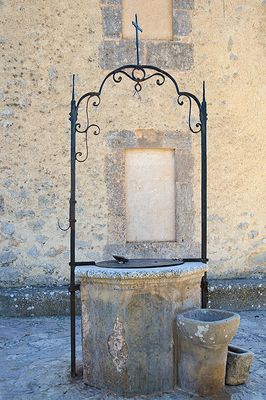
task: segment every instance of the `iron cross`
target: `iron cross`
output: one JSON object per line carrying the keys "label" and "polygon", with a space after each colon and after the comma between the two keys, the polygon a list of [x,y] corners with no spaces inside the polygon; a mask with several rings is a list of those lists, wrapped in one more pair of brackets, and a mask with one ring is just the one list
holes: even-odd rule
{"label": "iron cross", "polygon": [[139,46],[138,31],[143,32],[143,31],[138,24],[138,21],[137,14],[135,14],[135,21],[136,22],[132,21],[132,25],[135,27],[136,31],[136,42],[137,58],[137,65],[139,65]]}

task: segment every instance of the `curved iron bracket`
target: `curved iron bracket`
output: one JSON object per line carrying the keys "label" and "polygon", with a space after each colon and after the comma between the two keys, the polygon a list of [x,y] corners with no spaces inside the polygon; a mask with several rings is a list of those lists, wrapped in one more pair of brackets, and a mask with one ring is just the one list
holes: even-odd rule
{"label": "curved iron bracket", "polygon": [[70,222],[67,228],[63,228],[60,224],[60,222],[58,218],[57,220],[57,224],[60,230],[65,232],[69,230],[70,228]]}

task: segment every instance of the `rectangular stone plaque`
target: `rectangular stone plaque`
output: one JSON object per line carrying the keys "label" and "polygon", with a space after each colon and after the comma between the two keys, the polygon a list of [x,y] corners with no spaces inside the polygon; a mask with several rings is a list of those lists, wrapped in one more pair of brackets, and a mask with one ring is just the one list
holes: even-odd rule
{"label": "rectangular stone plaque", "polygon": [[122,0],[122,36],[126,39],[135,39],[135,30],[132,25],[132,22],[135,18],[135,13],[138,13],[139,24],[143,31],[140,35],[140,39],[157,40],[172,40],[173,36],[172,26],[173,24],[173,13],[172,0],[154,0],[150,1],[140,0]]}
{"label": "rectangular stone plaque", "polygon": [[176,233],[176,228],[175,224],[176,218],[175,206],[176,202],[175,179],[175,153],[173,149],[127,149],[125,153],[126,185],[127,238],[127,242],[154,241],[175,241]]}

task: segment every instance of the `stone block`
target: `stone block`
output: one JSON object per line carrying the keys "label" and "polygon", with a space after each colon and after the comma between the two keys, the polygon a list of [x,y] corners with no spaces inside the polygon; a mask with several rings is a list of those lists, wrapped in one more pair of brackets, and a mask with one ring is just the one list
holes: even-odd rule
{"label": "stone block", "polygon": [[176,186],[176,198],[177,210],[177,214],[180,212],[185,212],[192,211],[192,203],[193,197],[192,199],[193,193],[192,184],[190,183],[177,183]]}
{"label": "stone block", "polygon": [[190,212],[186,212],[178,213],[178,209],[176,218],[177,222],[176,227],[176,239],[179,243],[186,244],[186,245],[193,242],[194,240],[194,221],[195,217],[194,213]]}
{"label": "stone block", "polygon": [[254,354],[252,352],[235,346],[229,345],[228,348],[227,358],[226,373],[226,385],[238,385],[246,383],[251,365],[254,358]]}
{"label": "stone block", "polygon": [[6,235],[11,235],[15,232],[15,228],[14,224],[5,222],[2,222],[1,225],[1,231]]}
{"label": "stone block", "polygon": [[[99,50],[100,66],[104,69],[111,70],[109,69],[114,69],[122,65],[127,64],[136,64],[136,58],[135,41],[131,40],[123,40],[119,41],[111,40],[107,40],[102,42]],[[143,45],[144,44],[140,43],[140,60],[143,60]]]}
{"label": "stone block", "polygon": [[188,12],[184,11],[173,10],[173,31],[174,37],[177,36],[186,36],[190,34],[192,29],[190,16]]}
{"label": "stone block", "polygon": [[4,197],[2,196],[0,196],[0,214],[3,214],[5,210],[4,201]]}
{"label": "stone block", "polygon": [[121,9],[117,7],[103,7],[102,10],[103,30],[103,36],[112,38],[117,37],[119,38],[121,33]]}
{"label": "stone block", "polygon": [[121,0],[101,0],[101,4],[106,5],[104,4],[111,5],[121,5]]}
{"label": "stone block", "polygon": [[187,9],[190,10],[194,9],[194,0],[173,0],[173,8],[183,9]]}
{"label": "stone block", "polygon": [[39,252],[36,246],[35,245],[33,246],[29,249],[28,248],[27,255],[30,257],[37,258],[39,256]]}
{"label": "stone block", "polygon": [[8,265],[12,263],[17,259],[17,255],[11,250],[4,250],[0,252],[0,265]]}
{"label": "stone block", "polygon": [[179,70],[183,71],[191,69],[193,62],[193,49],[192,44],[184,43],[172,42],[168,42],[162,41],[157,43],[153,42],[147,42],[147,64],[154,65],[166,69]]}
{"label": "stone block", "polygon": [[179,152],[177,152],[175,160],[176,170],[176,181],[179,183],[183,183],[190,182],[192,177],[193,171],[193,156],[191,152],[190,151],[183,150]]}

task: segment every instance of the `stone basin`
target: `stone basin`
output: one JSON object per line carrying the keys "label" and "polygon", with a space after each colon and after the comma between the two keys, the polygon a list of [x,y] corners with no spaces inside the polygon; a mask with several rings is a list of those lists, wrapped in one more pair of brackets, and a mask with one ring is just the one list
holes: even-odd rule
{"label": "stone basin", "polygon": [[175,319],[178,312],[200,307],[201,297],[201,280],[207,268],[206,264],[198,262],[185,262],[184,264],[166,267],[129,269],[123,268],[103,268],[92,266],[80,267],[76,269],[76,275],[81,285],[82,324],[83,370],[84,381],[89,385],[110,390],[119,394],[128,395],[157,393],[174,389],[176,385],[176,363],[177,349],[175,339]]}
{"label": "stone basin", "polygon": [[227,311],[211,309],[198,309],[185,312],[176,316],[177,318],[178,362],[178,385],[184,390],[202,395],[211,395],[223,391],[225,383],[225,376],[228,345],[236,333],[240,322],[240,316],[235,313]]}

